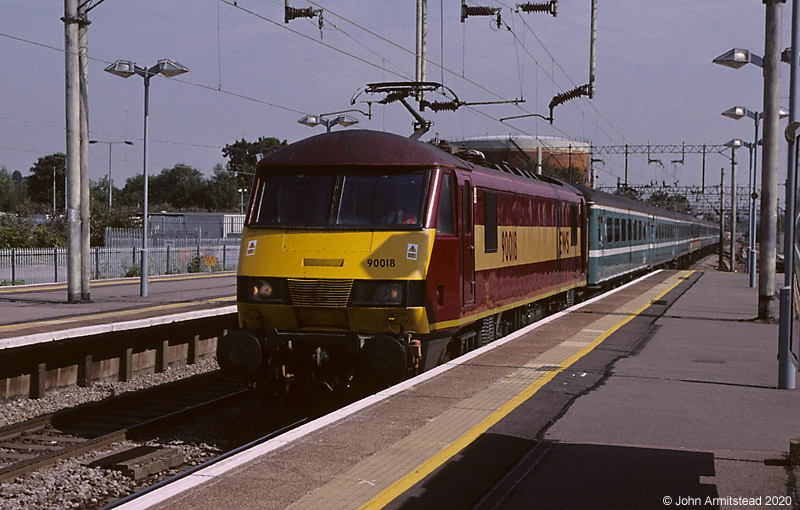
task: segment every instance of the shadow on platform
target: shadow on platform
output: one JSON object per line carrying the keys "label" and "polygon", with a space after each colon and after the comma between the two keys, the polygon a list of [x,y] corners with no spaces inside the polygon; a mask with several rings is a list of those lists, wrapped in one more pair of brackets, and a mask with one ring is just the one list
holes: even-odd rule
{"label": "shadow on platform", "polygon": [[[541,508],[575,508],[612,509],[629,508],[662,510],[671,506],[719,508],[713,501],[719,496],[715,485],[701,482],[701,477],[714,477],[714,454],[663,449],[540,442],[502,435],[485,434],[448,463],[432,474],[403,496],[389,504],[386,508],[409,510],[440,508],[474,508],[493,487],[497,486],[494,494],[489,495],[479,508],[518,509]],[[519,464],[515,473],[499,485],[503,476]]]}

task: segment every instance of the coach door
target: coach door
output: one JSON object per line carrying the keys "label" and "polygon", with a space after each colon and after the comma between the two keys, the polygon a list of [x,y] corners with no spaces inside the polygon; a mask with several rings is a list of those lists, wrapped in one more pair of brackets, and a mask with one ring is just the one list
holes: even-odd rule
{"label": "coach door", "polygon": [[474,237],[473,190],[470,180],[464,180],[463,191],[461,198],[462,247],[461,251],[462,265],[462,282],[463,305],[469,305],[474,304],[475,300],[475,265],[474,260],[475,254]]}

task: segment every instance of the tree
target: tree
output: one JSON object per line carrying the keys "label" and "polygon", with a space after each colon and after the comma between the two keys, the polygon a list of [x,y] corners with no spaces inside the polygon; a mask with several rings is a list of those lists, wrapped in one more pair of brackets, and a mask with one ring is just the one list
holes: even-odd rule
{"label": "tree", "polygon": [[0,218],[0,249],[28,247],[30,234],[32,225],[27,221],[20,219],[15,216],[3,215]]}
{"label": "tree", "polygon": [[543,167],[543,174],[560,179],[564,181],[585,185],[586,181],[584,174],[574,166],[564,167],[557,165],[544,164]]}
{"label": "tree", "polygon": [[144,178],[142,174],[137,174],[125,180],[126,181],[120,195],[119,200],[120,205],[138,208],[142,208],[143,196],[143,188]]}
{"label": "tree", "polygon": [[687,214],[691,214],[692,208],[688,200],[685,196],[677,194],[671,194],[666,191],[661,190],[653,192],[647,201],[650,205],[677,212]]}
{"label": "tree", "polygon": [[642,201],[642,192],[636,188],[630,187],[624,184],[620,185],[618,182],[618,186],[614,193],[615,195],[638,201]]}
{"label": "tree", "polygon": [[248,142],[244,139],[225,146],[222,150],[223,156],[228,159],[227,171],[233,174],[237,177],[236,184],[236,189],[249,188],[255,172],[256,165],[260,159],[286,145],[287,141],[280,142],[277,138],[271,137],[261,137],[255,142]]}
{"label": "tree", "polygon": [[15,171],[10,175],[4,166],[0,170],[0,212],[9,213],[22,213],[27,208],[28,204],[25,183],[19,171]]}
{"label": "tree", "polygon": [[141,228],[141,223],[139,219],[142,213],[133,207],[117,205],[116,202],[111,210],[108,209],[107,202],[103,206],[93,207],[90,226],[90,242],[91,246],[105,246],[105,230],[107,227],[118,228]]}
{"label": "tree", "polygon": [[[211,179],[207,181],[202,196],[202,207],[212,211],[230,212],[239,210],[240,196],[238,190],[243,188],[237,188],[236,177],[232,174],[225,170],[221,165],[217,164],[214,169],[214,173]],[[246,192],[244,200],[248,200]]]}
{"label": "tree", "polygon": [[163,169],[160,174],[151,177],[148,184],[149,198],[151,203],[167,208],[182,210],[196,208],[200,206],[205,185],[205,178],[200,171],[183,164],[176,164],[172,169]]}
{"label": "tree", "polygon": [[[585,175],[577,168],[573,166],[567,167],[562,167],[556,160],[555,164],[547,161],[542,164],[542,175],[555,178],[565,181],[585,185],[586,183]],[[530,172],[535,173],[537,168],[536,162],[531,160],[520,163],[519,167]]]}
{"label": "tree", "polygon": [[65,188],[66,166],[66,155],[62,153],[56,153],[49,155],[40,157],[29,171],[33,174],[26,179],[28,196],[33,201],[45,208],[52,208],[53,200],[54,175],[55,177],[56,209],[61,209],[65,207]]}

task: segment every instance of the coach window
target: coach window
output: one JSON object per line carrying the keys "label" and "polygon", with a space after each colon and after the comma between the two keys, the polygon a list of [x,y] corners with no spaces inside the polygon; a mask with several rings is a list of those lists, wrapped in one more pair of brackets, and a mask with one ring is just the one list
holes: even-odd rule
{"label": "coach window", "polygon": [[439,234],[451,235],[455,233],[454,228],[454,221],[453,217],[454,213],[453,203],[452,182],[452,176],[448,173],[442,174],[440,191],[439,196],[439,202],[436,233]]}
{"label": "coach window", "polygon": [[607,219],[606,217],[606,241],[607,243],[611,243],[614,241],[614,237],[613,222],[612,218],[608,217]]}
{"label": "coach window", "polygon": [[615,217],[614,222],[614,239],[615,243],[620,241],[620,219]]}
{"label": "coach window", "polygon": [[628,240],[627,230],[626,226],[627,222],[623,217],[622,221],[621,236],[621,240],[624,242]]}
{"label": "coach window", "polygon": [[603,248],[603,217],[599,215],[597,224],[598,226],[598,240],[599,248]]}
{"label": "coach window", "polygon": [[485,229],[484,233],[485,249],[485,253],[495,253],[498,249],[498,234],[497,211],[497,193],[487,191],[484,194],[484,215]]}

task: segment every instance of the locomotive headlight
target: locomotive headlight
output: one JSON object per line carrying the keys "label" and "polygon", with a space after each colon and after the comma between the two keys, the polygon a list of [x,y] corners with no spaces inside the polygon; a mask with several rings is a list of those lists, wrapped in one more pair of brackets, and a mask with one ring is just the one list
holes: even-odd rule
{"label": "locomotive headlight", "polygon": [[404,304],[404,286],[403,282],[376,282],[362,281],[356,283],[354,290],[353,305],[362,306],[372,306],[381,305],[398,306]]}
{"label": "locomotive headlight", "polygon": [[288,303],[288,296],[284,279],[272,278],[244,277],[240,277],[238,284],[239,301],[244,301],[258,303]]}
{"label": "locomotive headlight", "polygon": [[275,289],[272,284],[268,281],[264,280],[255,280],[252,284],[252,298],[257,301],[267,301],[273,299],[275,294]]}

